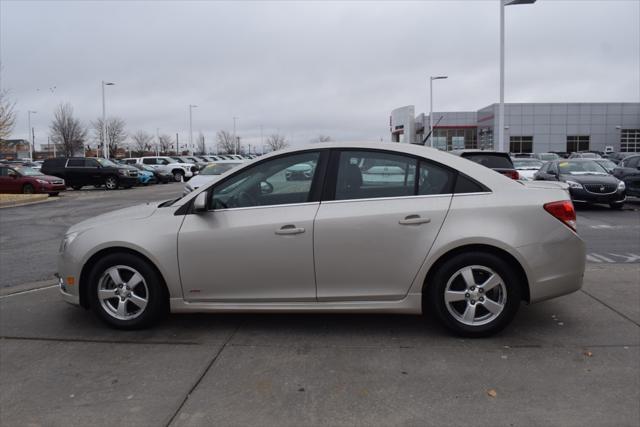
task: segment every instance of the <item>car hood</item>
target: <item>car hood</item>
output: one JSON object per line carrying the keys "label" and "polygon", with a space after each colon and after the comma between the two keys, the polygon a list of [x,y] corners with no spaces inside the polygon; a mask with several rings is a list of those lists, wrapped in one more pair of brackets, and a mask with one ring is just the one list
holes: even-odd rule
{"label": "car hood", "polygon": [[33,178],[34,178],[47,181],[50,182],[55,181],[59,181],[62,179],[60,178],[55,176],[47,175],[41,175],[37,176],[33,176]]}
{"label": "car hood", "polygon": [[100,215],[94,217],[78,223],[72,226],[68,229],[67,233],[82,231],[99,226],[116,222],[120,223],[127,220],[134,220],[146,218],[152,215],[157,208],[159,203],[147,203],[110,212]]}
{"label": "car hood", "polygon": [[560,174],[560,181],[565,181],[569,180],[581,184],[617,184],[618,180],[614,177],[610,175],[578,175]]}

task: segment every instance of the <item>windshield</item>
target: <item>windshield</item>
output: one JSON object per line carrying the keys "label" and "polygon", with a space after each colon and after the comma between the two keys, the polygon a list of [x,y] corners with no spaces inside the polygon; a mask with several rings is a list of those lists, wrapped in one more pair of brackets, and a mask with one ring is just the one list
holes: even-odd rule
{"label": "windshield", "polygon": [[616,169],[616,164],[610,160],[606,159],[601,159],[603,160],[596,160],[597,163],[604,167],[607,171],[612,171],[615,167]]}
{"label": "windshield", "polygon": [[44,174],[37,170],[27,167],[15,167],[15,170],[18,171],[21,175],[26,176],[40,176],[44,175]]}
{"label": "windshield", "polygon": [[507,156],[499,155],[493,155],[489,153],[469,153],[462,156],[470,160],[483,165],[489,168],[505,168],[512,169],[513,165],[511,161]]}
{"label": "windshield", "polygon": [[201,171],[201,175],[220,175],[242,163],[237,163],[222,163],[212,164],[206,167]]}
{"label": "windshield", "polygon": [[558,163],[560,174],[577,175],[608,175],[607,171],[600,165],[594,161],[567,161]]}
{"label": "windshield", "polygon": [[560,156],[554,153],[543,153],[538,155],[539,159],[547,161],[550,160],[555,160],[560,158]]}
{"label": "windshield", "polygon": [[515,168],[521,170],[537,170],[542,166],[543,162],[536,160],[529,160],[517,159],[513,161],[514,165]]}
{"label": "windshield", "polygon": [[118,167],[120,166],[109,160],[102,158],[98,158],[96,159],[102,167]]}

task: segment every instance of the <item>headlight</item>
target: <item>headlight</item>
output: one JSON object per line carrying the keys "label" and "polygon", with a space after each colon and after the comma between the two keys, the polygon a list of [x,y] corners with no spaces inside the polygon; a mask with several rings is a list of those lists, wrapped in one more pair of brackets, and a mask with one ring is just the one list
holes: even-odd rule
{"label": "headlight", "polygon": [[121,176],[122,175],[126,176],[127,174],[127,170],[125,169],[119,169],[118,172]]}
{"label": "headlight", "polygon": [[36,179],[37,182],[41,184],[49,184],[49,181],[38,179]]}
{"label": "headlight", "polygon": [[625,190],[626,187],[624,181],[620,181],[618,184],[618,187],[617,187],[619,191]]}
{"label": "headlight", "polygon": [[582,185],[578,183],[573,181],[567,180],[566,182],[569,186],[569,188],[576,189],[583,189],[583,187]]}
{"label": "headlight", "polygon": [[59,250],[60,254],[61,253],[65,252],[66,249],[73,241],[78,235],[78,234],[79,233],[76,232],[65,235],[60,245]]}
{"label": "headlight", "polygon": [[181,165],[182,168],[186,171],[190,171],[190,166],[185,166]]}

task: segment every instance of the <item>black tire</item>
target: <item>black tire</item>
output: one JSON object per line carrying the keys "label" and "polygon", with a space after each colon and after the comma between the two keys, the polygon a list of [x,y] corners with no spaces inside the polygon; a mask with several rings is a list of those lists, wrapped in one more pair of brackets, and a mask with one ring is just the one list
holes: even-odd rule
{"label": "black tire", "polygon": [[83,186],[81,185],[72,185],[72,188],[77,191],[81,190]]}
{"label": "black tire", "polygon": [[51,192],[53,193],[49,193],[50,198],[51,197],[54,197],[59,195],[59,192]]}
{"label": "black tire", "polygon": [[35,193],[35,189],[33,185],[31,184],[25,184],[22,189],[23,194],[31,194]]}
{"label": "black tire", "polygon": [[611,209],[620,210],[623,208],[624,204],[624,202],[622,203],[610,203],[610,207]]}
{"label": "black tire", "polygon": [[[490,336],[502,330],[511,322],[518,310],[522,299],[522,289],[523,283],[510,264],[501,258],[490,253],[476,252],[465,252],[457,255],[444,262],[434,274],[425,291],[423,306],[428,308],[431,312],[444,326],[457,335],[474,338]],[[485,292],[480,290],[484,281],[495,272],[501,279],[500,284]],[[474,283],[481,286],[474,286],[475,290],[471,291],[461,273],[463,268],[474,266],[472,275]],[[453,313],[463,318],[467,308],[473,308],[474,317],[470,324],[463,323],[464,319],[457,318]],[[445,294],[448,284],[451,294],[456,293],[462,300],[451,302],[445,302]],[[502,302],[502,309],[496,314],[486,309],[492,301]]]}
{"label": "black tire", "polygon": [[[116,253],[105,256],[96,263],[91,271],[87,285],[89,289],[90,306],[99,319],[114,328],[126,330],[139,329],[151,326],[158,321],[168,313],[168,297],[163,279],[148,262],[137,256],[130,254]],[[102,304],[98,296],[98,291],[101,286],[114,285],[113,279],[106,277],[107,271],[115,266],[126,269],[132,269],[141,275],[143,280],[130,291],[146,299],[147,303],[144,309],[137,313],[139,307],[129,300],[125,300],[125,305],[134,317],[129,319],[119,319],[107,308],[117,304],[119,306],[122,297],[115,296]],[[120,270],[124,285],[132,276],[126,276],[127,270]],[[130,292],[121,287],[119,291]],[[139,287],[145,285],[144,289]]]}
{"label": "black tire", "polygon": [[108,190],[116,190],[118,187],[118,178],[114,176],[107,176],[105,179],[104,185],[107,191]]}
{"label": "black tire", "polygon": [[180,170],[175,170],[171,173],[173,173],[173,178],[175,182],[183,182],[184,178],[184,171]]}

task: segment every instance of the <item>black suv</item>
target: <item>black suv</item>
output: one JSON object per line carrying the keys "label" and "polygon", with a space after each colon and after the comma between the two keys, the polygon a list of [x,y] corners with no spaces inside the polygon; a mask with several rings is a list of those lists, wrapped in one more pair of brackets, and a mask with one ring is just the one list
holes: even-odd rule
{"label": "black suv", "polygon": [[71,186],[74,190],[78,190],[86,185],[99,186],[104,185],[106,189],[111,190],[120,187],[125,188],[129,188],[137,184],[138,180],[138,170],[130,166],[116,164],[106,159],[97,158],[73,157],[71,158],[58,158],[46,159],[43,164],[41,170],[44,174],[56,176],[64,179],[68,186]]}

